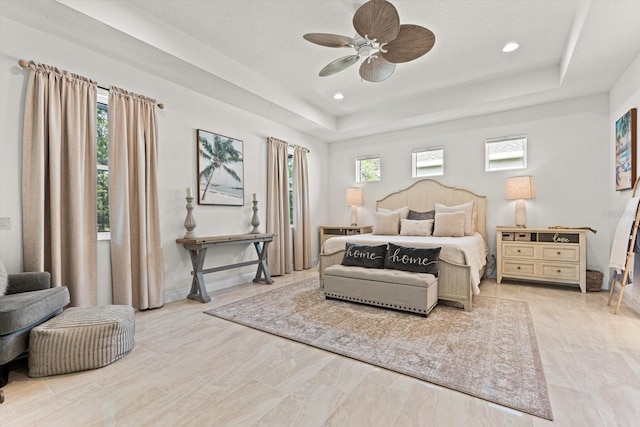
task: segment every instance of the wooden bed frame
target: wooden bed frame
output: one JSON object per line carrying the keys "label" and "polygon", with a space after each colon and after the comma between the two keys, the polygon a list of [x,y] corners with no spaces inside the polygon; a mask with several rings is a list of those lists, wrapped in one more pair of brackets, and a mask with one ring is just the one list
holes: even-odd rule
{"label": "wooden bed frame", "polygon": [[[412,210],[421,212],[433,210],[436,202],[451,206],[474,201],[474,212],[477,216],[476,229],[487,241],[486,214],[487,203],[486,196],[481,196],[464,189],[446,186],[432,179],[422,179],[407,188],[391,194],[376,202],[376,207],[392,210],[407,206]],[[473,289],[471,279],[470,266],[458,264],[441,259],[438,284],[438,298],[442,300],[451,301],[461,304],[466,311],[472,310]],[[330,254],[320,253],[319,258],[319,266],[320,286],[323,287],[324,282],[324,269],[332,265],[341,263],[343,257],[344,249]],[[480,278],[484,273],[484,267],[480,272]]]}

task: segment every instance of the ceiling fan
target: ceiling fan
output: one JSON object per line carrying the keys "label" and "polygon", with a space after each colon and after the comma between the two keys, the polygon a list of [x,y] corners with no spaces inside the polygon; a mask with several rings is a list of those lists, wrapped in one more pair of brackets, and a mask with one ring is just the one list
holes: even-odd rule
{"label": "ceiling fan", "polygon": [[321,33],[310,33],[303,36],[307,41],[323,46],[336,48],[350,47],[356,50],[355,54],[342,57],[331,62],[320,71],[319,75],[323,77],[335,74],[349,67],[362,60],[359,72],[362,79],[372,82],[380,82],[385,80],[393,74],[397,63],[407,62],[416,59],[430,51],[435,43],[435,34],[422,26],[407,24],[400,25],[398,12],[392,4],[385,0],[370,0],[358,8],[353,17],[353,24],[357,34],[353,37]]}

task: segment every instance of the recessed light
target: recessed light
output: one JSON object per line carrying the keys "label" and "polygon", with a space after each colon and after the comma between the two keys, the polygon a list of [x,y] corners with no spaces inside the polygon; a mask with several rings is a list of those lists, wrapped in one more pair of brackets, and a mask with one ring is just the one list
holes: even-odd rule
{"label": "recessed light", "polygon": [[509,42],[503,47],[502,51],[506,53],[515,51],[515,50],[519,48],[519,43],[515,42]]}
{"label": "recessed light", "polygon": [[345,96],[341,93],[335,93],[333,96],[334,99],[337,100],[342,100],[344,97]]}

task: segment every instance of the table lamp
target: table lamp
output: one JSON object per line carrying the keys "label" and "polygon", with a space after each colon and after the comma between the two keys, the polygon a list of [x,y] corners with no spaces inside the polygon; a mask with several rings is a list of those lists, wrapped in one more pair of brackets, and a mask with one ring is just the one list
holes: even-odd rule
{"label": "table lamp", "polygon": [[533,199],[535,194],[532,176],[517,176],[513,177],[508,177],[506,181],[506,200],[516,200],[515,213],[515,223],[517,227],[526,228],[527,217],[525,199]]}
{"label": "table lamp", "polygon": [[347,205],[351,205],[351,225],[356,227],[357,223],[357,206],[362,205],[363,201],[362,190],[361,188],[354,187],[350,187],[346,189],[346,195],[345,200]]}

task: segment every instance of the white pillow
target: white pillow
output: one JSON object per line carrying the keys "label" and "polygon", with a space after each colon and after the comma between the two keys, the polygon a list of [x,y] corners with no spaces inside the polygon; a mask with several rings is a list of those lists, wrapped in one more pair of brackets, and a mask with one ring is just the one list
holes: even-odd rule
{"label": "white pillow", "polygon": [[437,237],[463,237],[465,234],[465,213],[461,211],[460,212],[444,213],[435,213],[435,222],[433,235]]}
{"label": "white pillow", "polygon": [[6,269],[2,262],[2,260],[0,260],[0,296],[1,296],[5,295],[7,287],[8,287],[8,274]]}
{"label": "white pillow", "polygon": [[[474,200],[460,205],[452,206],[447,206],[439,203],[435,203],[435,208],[436,214],[441,213],[464,212],[465,216],[464,229],[464,235],[474,235],[473,216]],[[437,219],[436,222],[437,225]]]}
{"label": "white pillow", "polygon": [[388,214],[391,213],[397,213],[400,215],[400,219],[407,219],[410,210],[408,206],[404,206],[395,210],[391,210],[378,207],[377,212]]}
{"label": "white pillow", "polygon": [[429,220],[417,220],[401,219],[400,234],[406,236],[431,236],[433,227],[434,221],[433,219]]}
{"label": "white pillow", "polygon": [[372,234],[377,235],[398,235],[399,227],[400,215],[397,213],[384,214],[384,213],[377,212],[375,215],[375,219]]}

